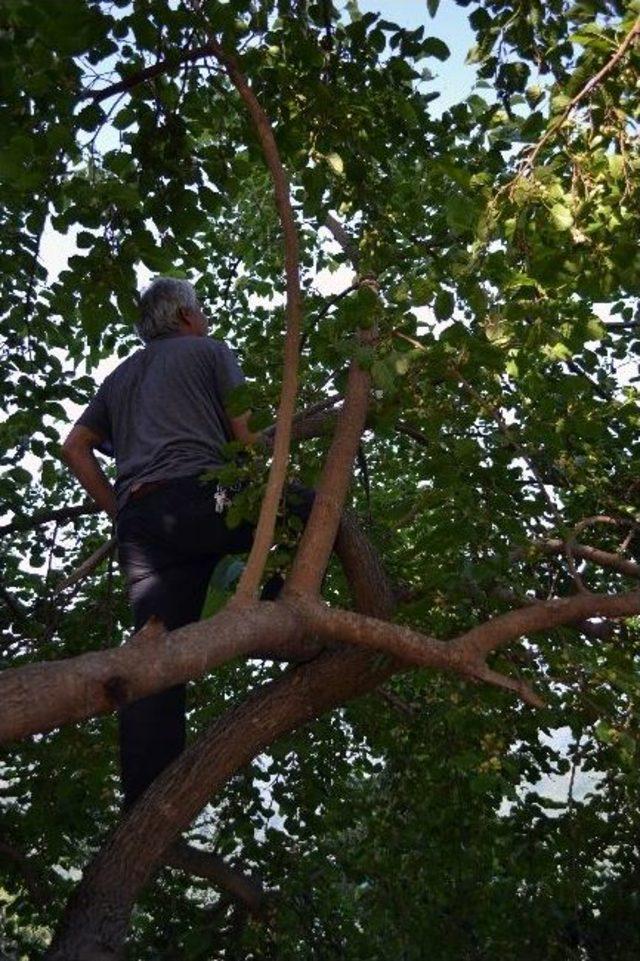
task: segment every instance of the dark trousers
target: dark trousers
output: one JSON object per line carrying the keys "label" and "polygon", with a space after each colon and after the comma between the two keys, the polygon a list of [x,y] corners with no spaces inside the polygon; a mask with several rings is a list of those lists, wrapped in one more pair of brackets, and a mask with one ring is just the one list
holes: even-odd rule
{"label": "dark trousers", "polygon": [[[231,530],[225,523],[226,510],[218,511],[215,497],[216,483],[203,484],[197,476],[170,481],[127,503],[118,516],[117,527],[119,561],[126,578],[136,631],[154,614],[171,630],[199,620],[212,573],[217,563],[226,555],[249,551],[253,537],[253,527],[246,522]],[[119,713],[121,773],[125,809],[130,807],[162,770],[184,750],[186,736],[185,721],[185,685],[181,684],[126,705]],[[309,517],[314,492],[292,486],[287,497],[288,509],[304,521]],[[263,599],[276,597],[283,581],[276,577],[264,587]]]}

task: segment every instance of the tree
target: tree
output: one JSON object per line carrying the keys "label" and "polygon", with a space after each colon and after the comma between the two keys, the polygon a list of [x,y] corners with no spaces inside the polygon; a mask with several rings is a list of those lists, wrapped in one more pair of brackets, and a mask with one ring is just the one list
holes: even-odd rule
{"label": "tree", "polygon": [[[629,958],[637,956],[638,721],[637,388],[638,321],[633,305],[640,288],[637,124],[638,4],[483,1],[469,11],[479,81],[472,95],[438,115],[427,67],[450,51],[428,28],[439,2],[427,2],[424,27],[411,31],[351,3],[289,1],[9,0],[3,8],[2,297],[6,418],[2,423],[3,567],[2,780],[3,838],[0,850],[6,952],[70,959],[121,958],[127,936],[134,958],[422,958],[504,958]],[[102,566],[73,573],[110,536],[103,519],[83,504],[56,456],[68,401],[86,403],[99,360],[132,351],[137,267],[196,278],[222,338],[233,333],[252,385],[238,400],[265,430],[278,409],[269,478],[264,451],[243,468],[252,477],[251,496],[234,503],[231,521],[259,510],[259,535],[236,588],[230,564],[217,570],[204,620],[169,635],[155,622],[120,647],[130,625],[114,555],[102,548]],[[120,822],[115,794],[113,712],[124,701],[190,678],[192,744]],[[316,507],[301,542],[277,511],[285,472],[317,488]],[[57,279],[48,280],[39,252],[49,219],[56,231],[75,231],[78,251]],[[311,287],[316,271],[346,265],[354,271],[343,293],[323,299]],[[276,604],[254,599],[265,568],[287,570],[287,590]],[[535,786],[548,773],[567,776],[566,802],[545,800]],[[571,729],[568,748],[537,736],[561,727]],[[597,785],[585,798],[576,789],[586,771]],[[275,522],[282,547],[269,552]]]}

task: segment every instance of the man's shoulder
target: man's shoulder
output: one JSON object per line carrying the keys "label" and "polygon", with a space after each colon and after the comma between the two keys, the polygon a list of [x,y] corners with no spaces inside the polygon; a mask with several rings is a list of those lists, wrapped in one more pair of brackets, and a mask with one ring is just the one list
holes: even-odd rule
{"label": "man's shoulder", "polygon": [[187,353],[189,353],[210,358],[214,361],[227,359],[233,352],[229,344],[223,340],[207,336],[208,337],[188,337],[180,338],[181,344],[180,349]]}
{"label": "man's shoulder", "polygon": [[130,355],[119,363],[105,378],[103,382],[103,386],[107,386],[122,379],[130,371],[138,366],[142,361],[145,349],[139,348]]}

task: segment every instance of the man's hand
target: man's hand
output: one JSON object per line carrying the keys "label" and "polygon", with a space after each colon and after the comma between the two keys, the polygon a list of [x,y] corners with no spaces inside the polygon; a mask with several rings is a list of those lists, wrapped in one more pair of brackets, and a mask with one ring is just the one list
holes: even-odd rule
{"label": "man's hand", "polygon": [[234,439],[248,445],[256,443],[261,436],[260,432],[256,433],[251,431],[248,425],[251,415],[251,411],[247,411],[239,417],[233,418],[229,418],[231,428]]}
{"label": "man's hand", "polygon": [[83,425],[75,425],[64,442],[61,449],[61,458],[75,475],[83,487],[98,505],[114,519],[116,515],[116,498],[112,487],[100,466],[93,452],[94,448],[100,445],[105,440],[101,435]]}

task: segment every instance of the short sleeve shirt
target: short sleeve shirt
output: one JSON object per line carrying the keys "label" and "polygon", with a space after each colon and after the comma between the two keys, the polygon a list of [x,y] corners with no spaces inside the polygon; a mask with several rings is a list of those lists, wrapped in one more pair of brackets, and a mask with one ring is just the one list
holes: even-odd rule
{"label": "short sleeve shirt", "polygon": [[126,504],[132,484],[195,475],[224,463],[223,447],[231,437],[225,406],[232,390],[245,382],[235,354],[224,342],[205,337],[167,335],[153,340],[122,363],[107,377],[77,422],[101,435],[104,439],[99,449],[115,455],[117,474],[115,488],[119,509]]}

